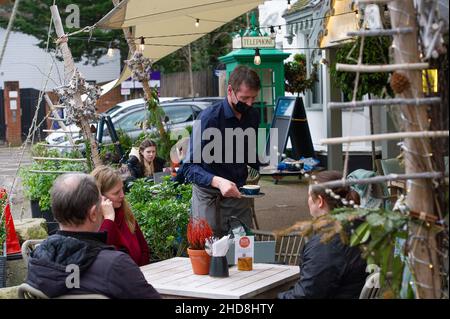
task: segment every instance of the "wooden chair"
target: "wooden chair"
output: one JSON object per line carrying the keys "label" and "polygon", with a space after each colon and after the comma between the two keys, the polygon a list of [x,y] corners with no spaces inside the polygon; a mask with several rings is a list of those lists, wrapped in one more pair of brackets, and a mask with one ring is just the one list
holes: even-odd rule
{"label": "wooden chair", "polygon": [[[396,158],[389,158],[391,159],[380,160],[381,165],[384,175],[395,174],[405,174],[405,169],[400,164],[399,160]],[[391,195],[391,199],[394,204],[399,195],[405,193],[405,181],[388,181],[387,186]]]}
{"label": "wooden chair", "polygon": [[[26,283],[22,283],[18,288],[18,295],[19,299],[51,299],[41,291],[37,289]],[[98,294],[71,294],[69,295],[64,295],[53,298],[54,299],[110,299],[104,295]]]}
{"label": "wooden chair", "polygon": [[29,257],[32,251],[40,244],[45,240],[43,239],[35,239],[37,240],[31,239],[33,240],[27,240],[23,243],[21,247],[21,251],[22,257],[26,267],[28,267],[28,263]]}
{"label": "wooden chair", "polygon": [[255,241],[276,241],[275,260],[278,263],[290,265],[299,265],[300,263],[301,254],[304,244],[305,244],[304,237],[300,235],[295,233],[291,233],[286,235],[276,237],[274,233],[269,231],[252,230],[255,235]]}
{"label": "wooden chair", "polygon": [[[258,171],[252,167],[248,166],[248,176],[246,182],[247,185],[257,185],[260,179],[260,175]],[[251,207],[253,223],[255,228],[259,230],[259,225],[257,220],[255,208],[255,199],[253,198],[249,200],[251,201]]]}
{"label": "wooden chair", "polygon": [[49,297],[39,290],[26,283],[22,283],[18,288],[18,295],[19,299],[49,299]]}
{"label": "wooden chair", "polygon": [[249,166],[248,167],[248,178],[247,176],[246,184],[251,185],[257,185],[260,179],[260,173],[255,169]]}

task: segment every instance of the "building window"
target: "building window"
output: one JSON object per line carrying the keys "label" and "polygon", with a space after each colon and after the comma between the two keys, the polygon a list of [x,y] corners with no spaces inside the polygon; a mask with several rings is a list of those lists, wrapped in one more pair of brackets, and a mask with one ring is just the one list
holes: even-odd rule
{"label": "building window", "polygon": [[311,99],[311,108],[316,109],[322,109],[322,105],[323,101],[322,96],[322,65],[318,65],[318,81],[316,81],[310,93]]}

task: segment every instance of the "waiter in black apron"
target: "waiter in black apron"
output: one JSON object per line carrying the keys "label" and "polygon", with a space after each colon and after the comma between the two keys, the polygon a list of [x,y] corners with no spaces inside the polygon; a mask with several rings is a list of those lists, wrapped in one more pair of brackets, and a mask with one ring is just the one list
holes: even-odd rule
{"label": "waiter in black apron", "polygon": [[192,200],[192,213],[194,217],[206,218],[216,236],[222,236],[228,232],[228,221],[231,216],[235,216],[247,225],[251,227],[252,219],[249,198],[242,198],[239,190],[245,183],[248,173],[248,165],[259,171],[260,164],[258,160],[256,143],[259,123],[259,111],[252,107],[261,87],[258,73],[246,66],[237,66],[230,75],[227,90],[227,95],[224,100],[204,110],[194,124],[185,165],[185,171],[186,179],[193,183]]}

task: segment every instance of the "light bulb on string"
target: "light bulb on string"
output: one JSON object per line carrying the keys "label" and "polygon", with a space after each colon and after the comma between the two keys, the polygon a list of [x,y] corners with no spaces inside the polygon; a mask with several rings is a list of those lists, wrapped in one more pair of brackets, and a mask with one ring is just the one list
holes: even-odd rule
{"label": "light bulb on string", "polygon": [[292,7],[291,2],[291,0],[287,0],[287,8],[289,11]]}
{"label": "light bulb on string", "polygon": [[195,27],[198,28],[199,27],[200,19],[197,18],[195,23]]}
{"label": "light bulb on string", "polygon": [[111,58],[112,57],[114,56],[114,49],[113,49],[110,47],[109,49],[108,47],[107,56]]}
{"label": "light bulb on string", "polygon": [[111,58],[112,57],[114,56],[114,51],[112,47],[111,48],[111,43],[110,41],[107,52],[107,56]]}
{"label": "light bulb on string", "polygon": [[276,33],[274,27],[275,26],[270,26],[270,36],[272,39],[276,38]]}
{"label": "light bulb on string", "polygon": [[260,65],[261,63],[261,59],[260,52],[259,48],[257,48],[255,49],[254,64],[256,65]]}
{"label": "light bulb on string", "polygon": [[140,39],[139,49],[142,53],[145,49],[145,40],[143,36],[141,36]]}

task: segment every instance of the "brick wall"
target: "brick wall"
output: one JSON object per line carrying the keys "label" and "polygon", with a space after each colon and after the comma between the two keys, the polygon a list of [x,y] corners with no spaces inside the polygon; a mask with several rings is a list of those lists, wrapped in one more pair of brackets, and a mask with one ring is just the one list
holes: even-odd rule
{"label": "brick wall", "polygon": [[5,112],[6,134],[6,141],[14,146],[18,146],[22,144],[21,135],[21,115],[19,83],[18,81],[10,81],[8,82],[4,82],[4,104]]}
{"label": "brick wall", "polygon": [[121,94],[121,89],[120,85],[119,85],[107,93],[100,97],[100,98],[97,102],[97,112],[99,113],[103,112],[107,110],[113,106],[123,101],[124,101],[124,97]]}

